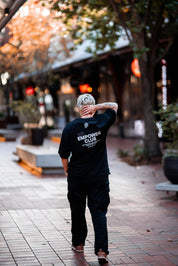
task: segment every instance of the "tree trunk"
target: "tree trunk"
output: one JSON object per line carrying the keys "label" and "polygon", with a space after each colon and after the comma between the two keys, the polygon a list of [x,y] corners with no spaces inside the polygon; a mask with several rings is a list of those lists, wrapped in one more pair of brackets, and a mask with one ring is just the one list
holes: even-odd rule
{"label": "tree trunk", "polygon": [[155,124],[155,116],[153,112],[154,110],[154,96],[155,98],[154,91],[154,67],[145,59],[148,56],[144,54],[139,58],[139,62],[141,74],[141,81],[143,100],[143,111],[145,126],[145,148],[149,156],[151,157],[160,155],[160,149],[159,145],[158,134]]}
{"label": "tree trunk", "polygon": [[111,71],[112,75],[112,80],[113,88],[116,100],[117,104],[118,102],[119,107],[118,112],[118,116],[120,120],[120,122],[123,122],[123,116],[122,112],[123,108],[123,95],[122,97],[123,92],[122,87],[118,78],[118,73],[115,68],[114,63],[111,56],[109,57],[108,58],[108,62],[109,70]]}

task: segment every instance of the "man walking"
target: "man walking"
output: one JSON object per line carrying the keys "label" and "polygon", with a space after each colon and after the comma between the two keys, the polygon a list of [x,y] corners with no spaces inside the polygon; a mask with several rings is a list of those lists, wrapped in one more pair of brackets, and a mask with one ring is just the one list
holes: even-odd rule
{"label": "man walking", "polygon": [[[108,164],[106,145],[106,137],[109,129],[115,120],[118,107],[117,103],[110,103],[95,104],[95,100],[91,94],[81,94],[77,100],[77,105],[81,116],[67,124],[63,131],[59,150],[59,154],[62,160],[64,169],[68,182],[68,199],[70,204],[72,225],[71,229],[72,235],[72,249],[76,252],[83,252],[87,233],[87,225],[85,216],[86,200],[91,214],[95,235],[95,253],[98,257],[99,263],[107,263],[108,247],[108,238],[106,214],[110,200],[109,195],[109,184],[108,175],[110,174]],[[105,113],[94,115],[97,110],[105,110]]]}

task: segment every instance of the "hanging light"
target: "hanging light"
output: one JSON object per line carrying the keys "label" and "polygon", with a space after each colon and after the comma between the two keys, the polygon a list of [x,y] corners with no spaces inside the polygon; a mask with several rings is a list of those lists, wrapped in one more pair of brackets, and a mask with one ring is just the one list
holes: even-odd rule
{"label": "hanging light", "polygon": [[4,15],[7,16],[9,15],[9,8],[5,8],[4,11]]}

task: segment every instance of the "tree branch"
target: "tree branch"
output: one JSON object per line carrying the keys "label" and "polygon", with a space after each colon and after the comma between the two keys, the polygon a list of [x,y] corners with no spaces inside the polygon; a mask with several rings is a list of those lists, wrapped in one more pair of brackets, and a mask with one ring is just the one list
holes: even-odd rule
{"label": "tree branch", "polygon": [[158,39],[158,37],[160,34],[160,29],[164,20],[163,13],[163,9],[164,11],[165,4],[163,3],[159,13],[158,14],[156,22],[154,28],[152,36],[150,45],[150,49],[154,49],[153,48]]}
{"label": "tree branch", "polygon": [[121,17],[119,11],[115,2],[113,1],[115,0],[109,0],[110,3],[114,12],[116,12],[116,13],[121,25],[124,29],[126,33],[128,39],[131,43],[133,41],[128,31],[128,29],[125,23],[124,22],[124,21]]}
{"label": "tree branch", "polygon": [[147,25],[150,15],[151,8],[152,2],[152,0],[149,0],[148,2],[148,6],[145,18],[144,23],[146,25]]}
{"label": "tree branch", "polygon": [[166,47],[164,50],[164,52],[152,63],[155,65],[161,61],[161,60],[168,52],[173,43],[174,38],[173,40],[173,38],[170,38]]}

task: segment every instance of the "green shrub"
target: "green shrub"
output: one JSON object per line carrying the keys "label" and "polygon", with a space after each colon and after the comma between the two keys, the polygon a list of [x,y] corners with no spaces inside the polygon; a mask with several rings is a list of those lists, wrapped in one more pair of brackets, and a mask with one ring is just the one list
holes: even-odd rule
{"label": "green shrub", "polygon": [[121,149],[119,149],[118,152],[118,156],[122,158],[127,157],[129,153],[128,151],[125,151]]}
{"label": "green shrub", "polygon": [[133,151],[132,158],[134,162],[140,162],[146,158],[148,158],[148,157],[143,144],[138,143],[133,147]]}
{"label": "green shrub", "polygon": [[11,109],[16,112],[19,116],[20,121],[24,124],[25,123],[38,123],[40,119],[40,114],[37,106],[35,102],[33,101],[23,101],[19,100],[17,101],[12,101],[12,103],[10,105]]}
{"label": "green shrub", "polygon": [[167,149],[178,149],[178,102],[173,103],[169,104],[165,107],[161,106],[158,111],[153,112],[158,115],[159,115],[161,123],[163,134],[163,140],[164,138],[166,142],[165,144]]}

